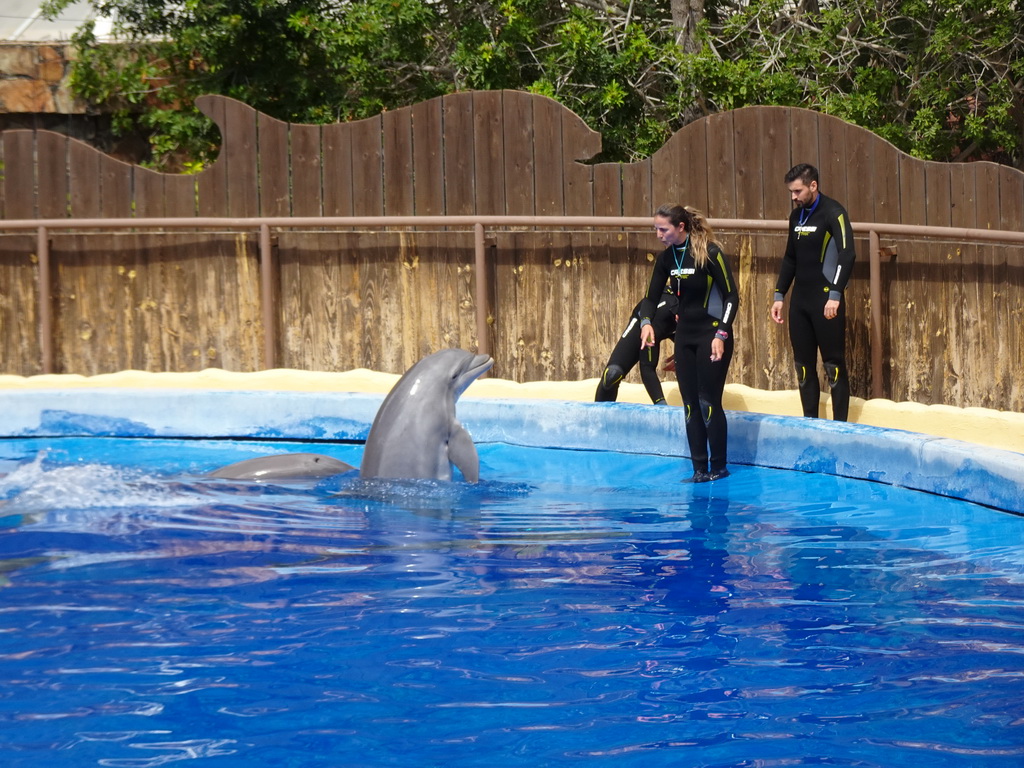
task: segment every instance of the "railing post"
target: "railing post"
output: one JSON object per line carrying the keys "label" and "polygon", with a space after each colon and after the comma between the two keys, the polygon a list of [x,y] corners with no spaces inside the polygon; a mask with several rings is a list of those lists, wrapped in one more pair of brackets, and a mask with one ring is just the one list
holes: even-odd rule
{"label": "railing post", "polygon": [[264,368],[269,370],[277,367],[276,355],[277,341],[276,307],[274,285],[274,266],[270,228],[267,223],[260,223],[259,250],[261,285],[261,313],[264,332]]}
{"label": "railing post", "polygon": [[872,228],[869,232],[869,291],[871,308],[870,315],[870,350],[872,379],[871,388],[871,394],[873,398],[884,398],[882,317],[881,264],[880,239],[877,231]]}
{"label": "railing post", "polygon": [[479,354],[491,354],[487,318],[489,314],[489,306],[486,275],[485,235],[483,223],[478,222],[473,225],[474,231],[476,323]]}
{"label": "railing post", "polygon": [[38,226],[37,231],[37,251],[38,270],[37,277],[38,281],[37,294],[39,325],[39,339],[41,354],[41,366],[43,374],[50,374],[54,372],[53,337],[52,331],[53,321],[53,310],[51,294],[51,277],[49,239],[47,226]]}

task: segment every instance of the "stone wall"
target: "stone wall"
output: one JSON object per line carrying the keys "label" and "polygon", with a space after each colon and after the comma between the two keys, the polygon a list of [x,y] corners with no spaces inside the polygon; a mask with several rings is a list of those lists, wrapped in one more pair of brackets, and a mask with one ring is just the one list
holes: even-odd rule
{"label": "stone wall", "polygon": [[0,43],[0,113],[57,114],[84,114],[88,111],[86,103],[72,95],[68,84],[73,54],[72,45],[56,43]]}
{"label": "stone wall", "polygon": [[116,137],[112,132],[110,115],[72,94],[69,81],[75,51],[70,43],[0,43],[0,131],[15,129],[54,131],[85,142],[114,158],[130,163],[140,163],[149,159],[149,144],[139,132]]}

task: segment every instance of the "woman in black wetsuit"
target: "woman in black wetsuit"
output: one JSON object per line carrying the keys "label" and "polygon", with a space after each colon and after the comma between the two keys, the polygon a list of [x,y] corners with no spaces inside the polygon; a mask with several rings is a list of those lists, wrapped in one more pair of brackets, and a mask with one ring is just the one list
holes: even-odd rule
{"label": "woman in black wetsuit", "polygon": [[633,367],[638,364],[641,380],[653,403],[657,405],[666,404],[662,384],[657,371],[661,341],[673,337],[675,332],[677,297],[666,287],[652,319],[656,344],[641,349],[640,338],[642,301],[635,307],[628,323],[615,346],[599,381],[595,396],[595,402],[608,402],[616,400],[620,383]]}
{"label": "woman in black wetsuit", "polygon": [[652,319],[666,285],[678,297],[677,322],[675,337],[675,363],[680,392],[686,412],[686,429],[693,469],[692,482],[704,482],[727,477],[727,421],[722,405],[722,396],[734,345],[732,326],[738,307],[738,289],[721,247],[703,214],[693,208],[676,205],[664,205],[655,212],[654,221],[657,236],[667,247],[656,259],[648,293],[641,305],[641,347],[646,348],[656,343]]}

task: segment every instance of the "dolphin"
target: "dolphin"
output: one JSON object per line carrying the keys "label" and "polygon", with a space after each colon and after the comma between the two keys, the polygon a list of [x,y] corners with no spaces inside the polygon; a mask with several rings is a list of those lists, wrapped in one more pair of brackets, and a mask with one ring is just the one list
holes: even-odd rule
{"label": "dolphin", "polygon": [[421,359],[400,378],[381,404],[368,435],[360,468],[361,478],[431,479],[447,481],[452,479],[452,465],[457,467],[466,481],[476,483],[479,478],[479,458],[471,436],[456,419],[455,402],[472,382],[492,367],[494,360],[488,355],[471,353],[460,349],[444,349]]}
{"label": "dolphin", "polygon": [[270,455],[241,461],[221,468],[209,473],[209,477],[237,480],[267,481],[282,480],[297,480],[321,478],[335,475],[354,470],[353,466],[328,456],[311,453],[291,453]]}

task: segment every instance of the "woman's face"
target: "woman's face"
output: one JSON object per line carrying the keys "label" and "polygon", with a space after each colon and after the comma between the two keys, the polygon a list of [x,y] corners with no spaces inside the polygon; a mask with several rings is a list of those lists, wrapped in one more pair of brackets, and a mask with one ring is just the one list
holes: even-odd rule
{"label": "woman's face", "polygon": [[654,223],[657,237],[667,246],[679,245],[685,242],[687,235],[685,224],[673,225],[669,219],[663,216],[658,215],[654,217]]}

